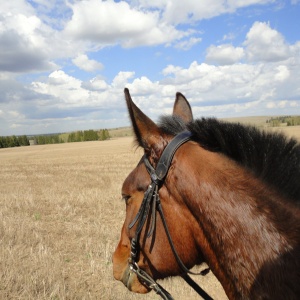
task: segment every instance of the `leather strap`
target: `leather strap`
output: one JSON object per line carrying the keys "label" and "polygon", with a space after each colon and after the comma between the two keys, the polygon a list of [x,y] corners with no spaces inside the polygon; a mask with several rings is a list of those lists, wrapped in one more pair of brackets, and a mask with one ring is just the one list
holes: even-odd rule
{"label": "leather strap", "polygon": [[189,131],[183,131],[174,137],[171,141],[166,147],[161,156],[157,165],[155,172],[159,180],[161,181],[165,178],[167,174],[174,155],[177,150],[180,146],[186,142],[191,139],[192,133]]}

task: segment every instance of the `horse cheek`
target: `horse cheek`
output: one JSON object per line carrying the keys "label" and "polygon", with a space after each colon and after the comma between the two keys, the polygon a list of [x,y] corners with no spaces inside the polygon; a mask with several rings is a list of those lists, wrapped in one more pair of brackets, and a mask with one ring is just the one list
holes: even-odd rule
{"label": "horse cheek", "polygon": [[114,253],[113,254],[113,274],[115,279],[120,281],[122,277],[125,270],[127,266],[128,258],[130,255],[130,243],[129,239],[126,234],[125,225],[124,223],[122,230],[120,240],[116,249]]}

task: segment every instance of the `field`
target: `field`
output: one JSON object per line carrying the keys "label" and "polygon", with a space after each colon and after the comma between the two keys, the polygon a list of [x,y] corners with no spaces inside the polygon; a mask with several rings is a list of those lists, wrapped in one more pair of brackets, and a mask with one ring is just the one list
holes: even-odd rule
{"label": "field", "polygon": [[[112,299],[116,300],[127,299],[160,299],[156,294],[138,295],[129,292],[121,283],[113,280],[111,256],[118,241],[125,214],[124,204],[121,200],[120,191],[123,180],[141,157],[141,152],[133,147],[132,137],[100,142],[87,142],[0,149],[1,160],[0,183],[1,196],[0,211],[0,299]],[[178,299],[195,299],[195,294],[187,285],[178,279],[164,280],[163,285]],[[204,287],[220,300],[222,290],[211,274],[198,280],[205,282]]]}
{"label": "field", "polygon": [[[125,205],[121,200],[120,191],[123,180],[141,158],[141,151],[134,148],[131,137],[123,137],[101,142],[87,142],[0,149],[1,160],[0,185],[1,194],[0,206],[0,299],[111,299],[115,300],[128,299],[160,299],[152,292],[146,295],[137,295],[130,292],[119,282],[113,280],[111,257],[119,239],[120,231],[125,215]],[[198,297],[181,279],[174,278],[159,282],[177,299],[194,299]],[[227,299],[219,283],[210,272],[206,277],[194,277],[214,299]],[[291,134],[297,136],[300,130]]]}

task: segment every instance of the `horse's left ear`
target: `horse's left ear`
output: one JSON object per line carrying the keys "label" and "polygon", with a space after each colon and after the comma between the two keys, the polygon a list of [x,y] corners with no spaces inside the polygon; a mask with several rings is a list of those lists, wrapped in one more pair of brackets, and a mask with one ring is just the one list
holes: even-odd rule
{"label": "horse's left ear", "polygon": [[161,135],[160,131],[157,125],[138,108],[132,100],[128,89],[125,87],[124,92],[129,114],[133,128],[138,144],[143,147],[147,154],[155,156],[159,156],[160,148],[164,147],[163,146],[163,139]]}
{"label": "horse's left ear", "polygon": [[178,116],[186,123],[193,121],[193,116],[191,108],[189,103],[185,97],[185,96],[178,92],[176,93],[176,97],[173,109],[173,115],[177,115]]}

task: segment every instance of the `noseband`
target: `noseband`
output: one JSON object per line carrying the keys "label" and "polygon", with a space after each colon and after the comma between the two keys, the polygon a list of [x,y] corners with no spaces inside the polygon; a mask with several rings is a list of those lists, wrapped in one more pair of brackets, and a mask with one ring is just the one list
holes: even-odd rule
{"label": "noseband", "polygon": [[143,158],[146,168],[151,178],[151,182],[145,194],[139,210],[133,221],[129,225],[129,229],[132,229],[135,224],[137,224],[134,238],[131,241],[131,255],[128,262],[130,270],[129,277],[132,272],[136,274],[140,281],[147,287],[153,290],[164,299],[169,300],[173,300],[172,296],[149,275],[144,270],[140,269],[137,263],[138,261],[140,235],[145,223],[150,215],[150,226],[147,234],[147,238],[151,237],[155,229],[156,223],[156,211],[160,212],[159,213],[172,250],[178,264],[185,274],[181,276],[196,292],[206,300],[213,300],[209,295],[188,276],[188,274],[199,275],[206,275],[210,269],[206,269],[198,273],[193,273],[184,265],[177,252],[171,237],[164,214],[162,208],[159,196],[159,190],[163,184],[171,164],[174,154],[180,146],[191,139],[192,134],[188,131],[184,131],[174,137],[164,150],[158,162],[156,169],[154,169],[145,154]]}

